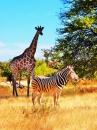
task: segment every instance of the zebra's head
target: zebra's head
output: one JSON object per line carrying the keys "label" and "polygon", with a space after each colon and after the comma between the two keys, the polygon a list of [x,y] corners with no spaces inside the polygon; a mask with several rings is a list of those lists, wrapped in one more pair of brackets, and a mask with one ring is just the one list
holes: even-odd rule
{"label": "zebra's head", "polygon": [[74,68],[73,66],[69,65],[66,67],[69,68],[69,75],[68,76],[69,80],[74,80],[79,81],[79,78],[77,74],[75,73]]}

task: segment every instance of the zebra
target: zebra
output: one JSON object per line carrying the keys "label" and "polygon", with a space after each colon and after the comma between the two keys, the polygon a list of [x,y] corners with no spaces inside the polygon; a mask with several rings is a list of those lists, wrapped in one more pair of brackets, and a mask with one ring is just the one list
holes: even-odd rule
{"label": "zebra", "polygon": [[38,98],[38,102],[41,106],[41,100],[44,94],[53,95],[54,99],[54,105],[59,105],[59,98],[61,93],[64,86],[65,85],[66,85],[69,80],[74,80],[78,81],[79,79],[78,75],[75,73],[74,68],[72,65],[66,65],[68,66],[64,67],[53,75],[54,76],[44,78],[42,77],[34,77],[31,84],[32,84],[32,102],[34,106],[35,104],[35,100],[37,96]]}

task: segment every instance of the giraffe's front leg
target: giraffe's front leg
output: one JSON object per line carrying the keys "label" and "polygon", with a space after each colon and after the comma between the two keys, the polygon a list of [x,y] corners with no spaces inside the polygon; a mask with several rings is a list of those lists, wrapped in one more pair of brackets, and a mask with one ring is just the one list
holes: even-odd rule
{"label": "giraffe's front leg", "polygon": [[27,84],[27,95],[29,98],[29,93],[30,81],[30,74],[28,75]]}
{"label": "giraffe's front leg", "polygon": [[14,89],[15,87],[14,86],[15,82],[14,84],[14,79],[12,79],[12,83],[13,89],[13,95],[15,95],[14,93]]}
{"label": "giraffe's front leg", "polygon": [[36,59],[35,61],[35,58],[33,62],[32,60],[32,65],[29,65],[28,70],[27,69],[28,73],[27,86],[27,95],[29,98],[29,94],[30,82],[30,78],[32,71],[34,75],[34,71]]}
{"label": "giraffe's front leg", "polygon": [[32,62],[33,63],[30,63],[27,69],[28,73],[27,82],[27,95],[29,98],[29,93],[30,81],[30,77],[32,72],[34,72],[35,64],[36,60],[34,59],[33,61],[31,58]]}

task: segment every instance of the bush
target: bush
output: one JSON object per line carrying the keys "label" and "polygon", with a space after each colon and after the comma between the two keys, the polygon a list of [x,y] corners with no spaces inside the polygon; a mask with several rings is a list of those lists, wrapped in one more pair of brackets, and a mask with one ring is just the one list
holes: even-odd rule
{"label": "bush", "polygon": [[37,60],[35,70],[35,76],[51,76],[58,70],[51,68],[49,68],[46,63],[45,61],[41,60]]}
{"label": "bush", "polygon": [[2,62],[0,65],[1,72],[0,70],[0,76],[5,77],[7,77],[7,80],[11,82],[12,78],[12,73],[10,67],[9,62]]}
{"label": "bush", "polygon": [[[43,60],[37,60],[35,68],[35,76],[51,76],[58,70],[48,67],[45,61]],[[7,80],[10,81],[11,81],[12,75],[12,74],[9,63],[11,62],[2,62],[0,65],[0,76],[5,77],[7,77]],[[22,80],[23,79],[27,78],[24,76],[27,76],[27,70],[23,71],[22,72],[21,70],[20,75],[18,75],[21,79],[22,76]],[[21,77],[20,76],[21,74]]]}

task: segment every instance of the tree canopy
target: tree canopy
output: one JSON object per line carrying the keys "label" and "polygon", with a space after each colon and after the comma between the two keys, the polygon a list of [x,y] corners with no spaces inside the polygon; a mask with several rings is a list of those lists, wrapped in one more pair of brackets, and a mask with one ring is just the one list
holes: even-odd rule
{"label": "tree canopy", "polygon": [[[57,29],[58,37],[58,38],[54,47],[53,48],[53,55],[54,59],[59,60],[60,58],[64,65],[67,64],[73,64],[81,77],[84,76],[88,77],[92,77],[96,71],[97,69],[96,64],[97,66],[97,1],[91,0],[61,0],[63,3],[64,7],[61,11],[59,15],[59,18],[61,22],[62,26],[61,28]],[[54,53],[61,54],[59,59],[55,59],[58,57],[54,57]]]}

